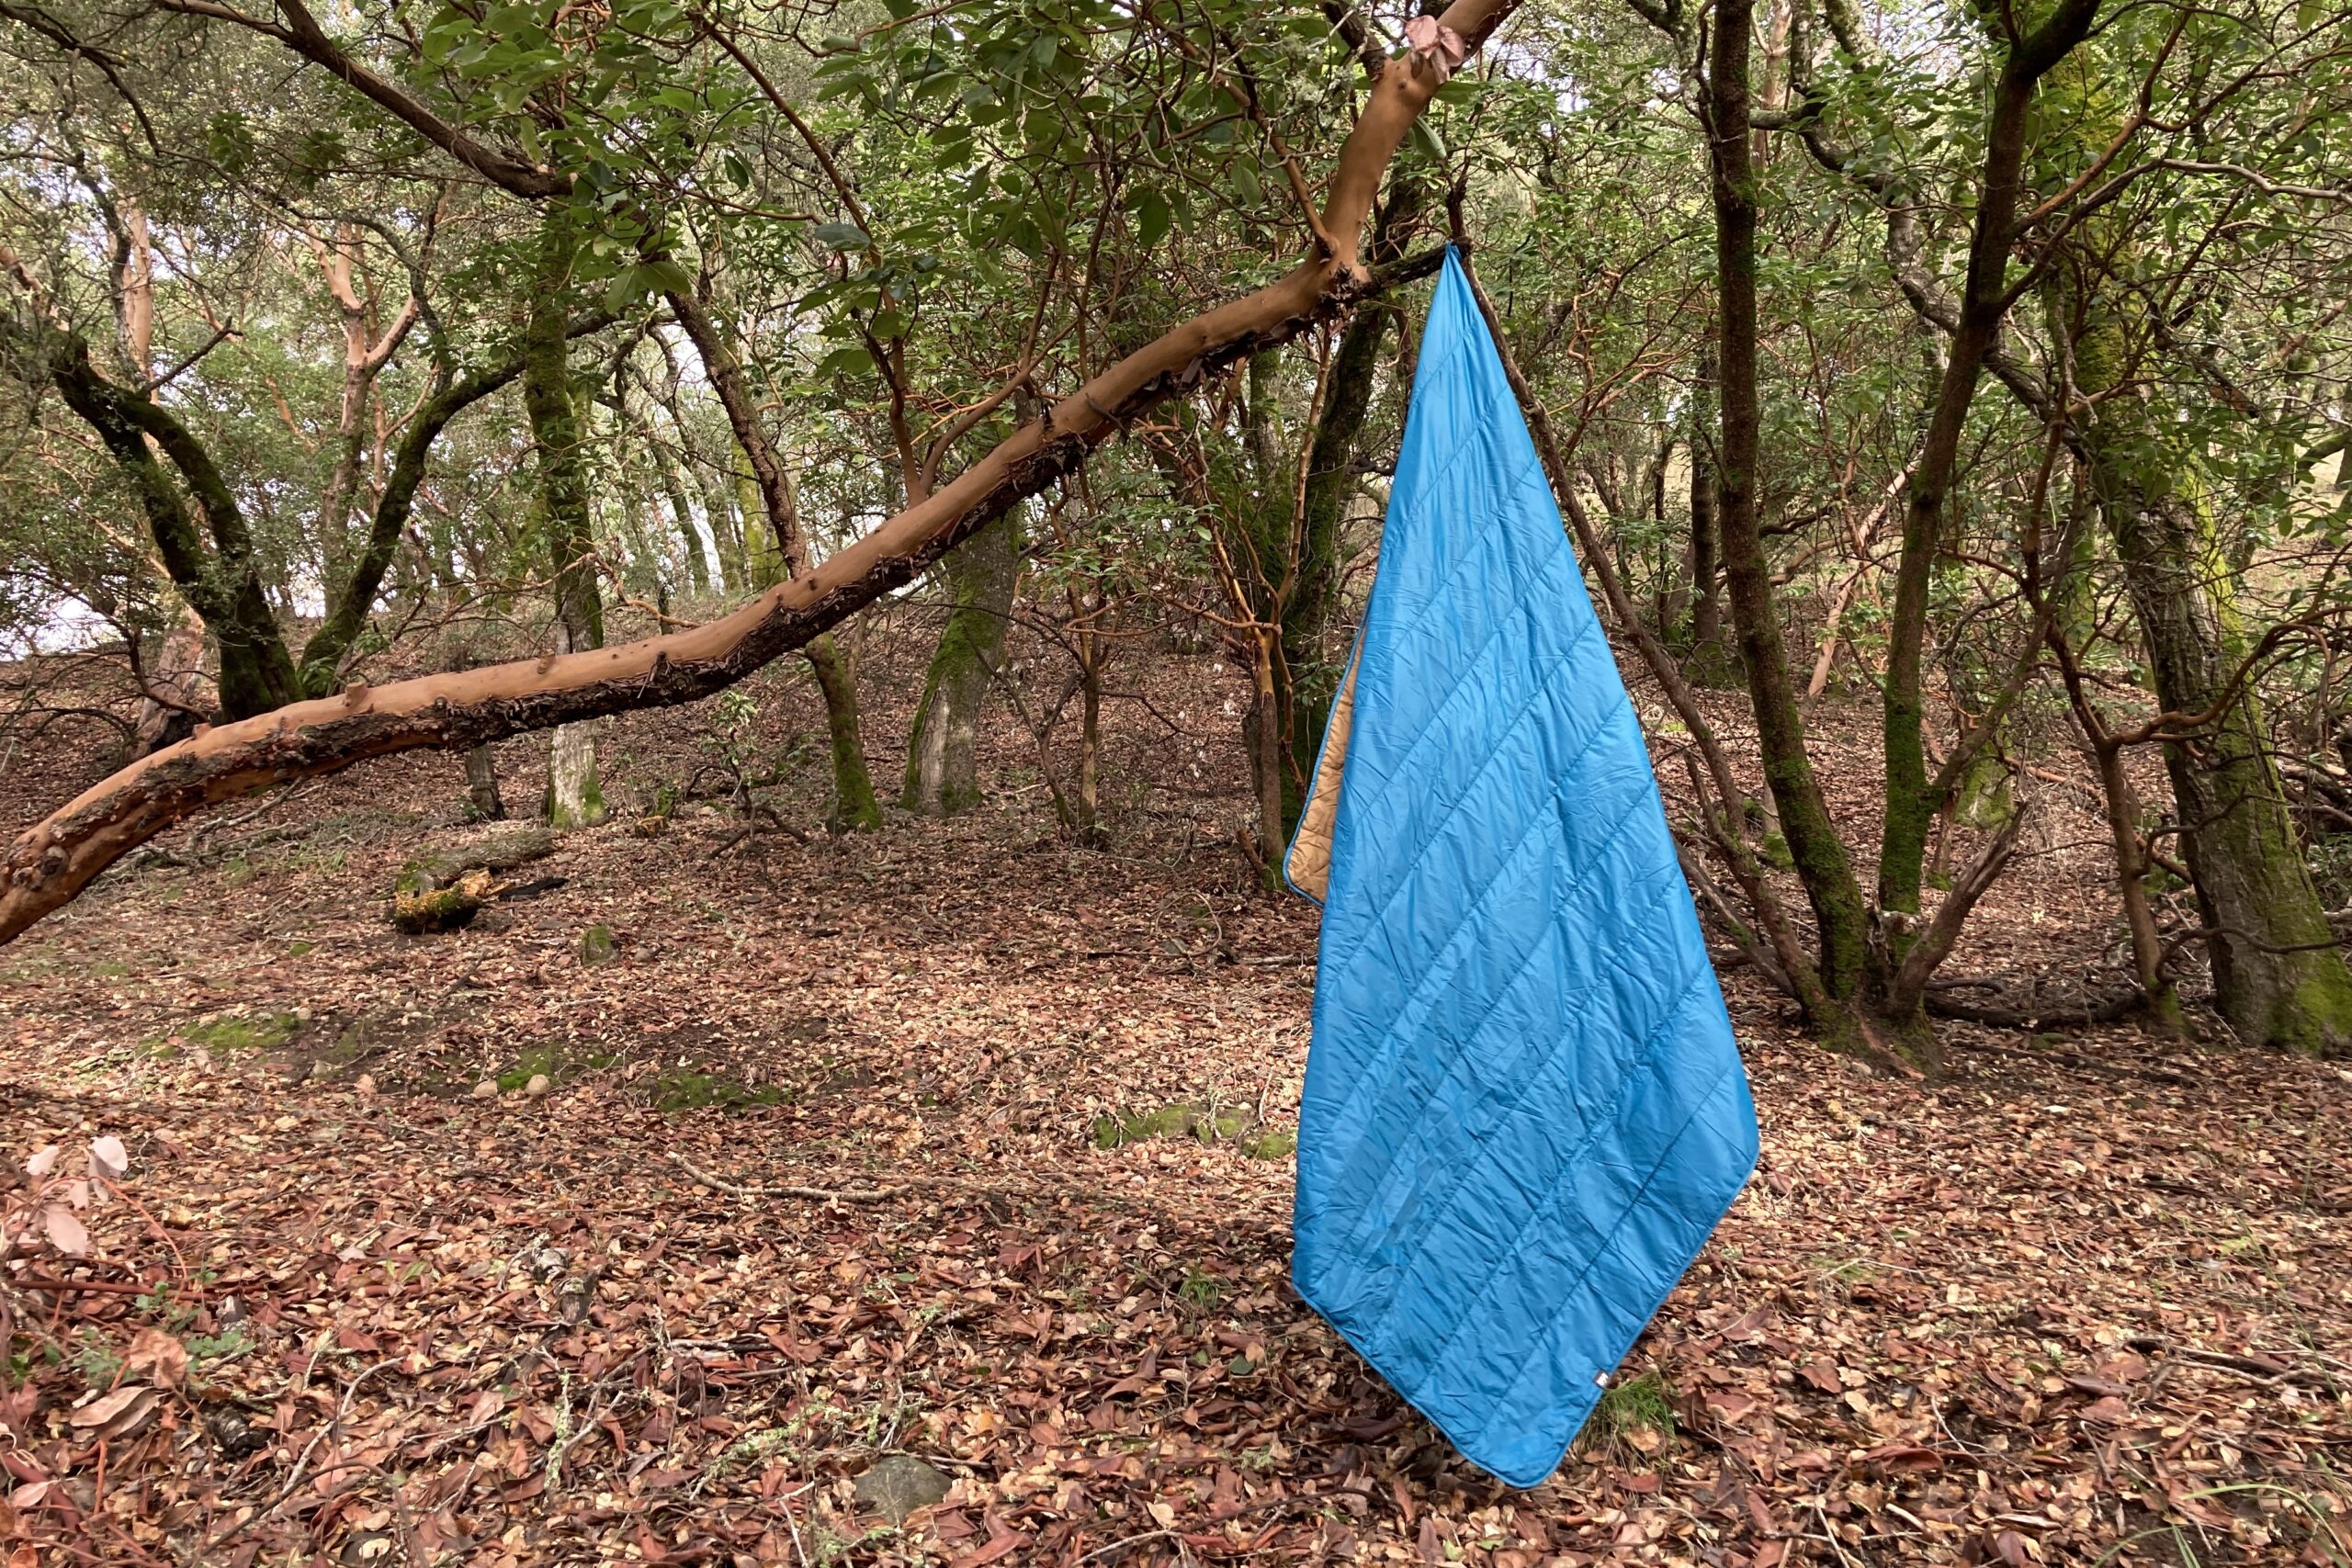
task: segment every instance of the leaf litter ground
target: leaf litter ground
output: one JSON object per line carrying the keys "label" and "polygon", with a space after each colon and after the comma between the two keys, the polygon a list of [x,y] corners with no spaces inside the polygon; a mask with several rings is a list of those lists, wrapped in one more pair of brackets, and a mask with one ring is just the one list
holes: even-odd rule
{"label": "leaf litter ground", "polygon": [[[2126,1030],[2018,1034],[1947,1024],[1953,1075],[1929,1087],[1872,1077],[1805,1044],[1768,995],[1728,982],[1765,1128],[1759,1175],[1627,1363],[1601,1425],[1544,1486],[1512,1492],[1461,1463],[1286,1288],[1291,1128],[1306,1044],[1314,914],[1251,891],[1234,851],[1222,692],[1200,668],[1114,742],[1109,777],[1157,781],[1133,794],[1111,851],[1075,849],[1052,833],[1023,743],[992,759],[997,805],[970,819],[826,839],[802,694],[762,694],[785,778],[773,800],[812,829],[808,843],[689,809],[653,837],[622,819],[566,839],[528,874],[564,881],[447,936],[401,937],[384,918],[392,878],[424,842],[464,844],[448,760],[370,763],[192,848],[193,832],[0,954],[0,1098],[12,1180],[36,1148],[122,1139],[120,1200],[86,1210],[93,1251],[13,1263],[0,1280],[15,1337],[0,1411],[0,1533],[13,1568],[42,1563],[931,1563],[1480,1562],[1496,1564],[2331,1563],[2352,1561],[2351,1082],[2335,1066],[2151,1043]],[[2097,966],[2054,947],[2045,919],[2108,908],[2086,816],[1999,891],[1963,964]],[[607,741],[617,799],[692,770],[691,716],[640,716]],[[528,741],[506,747],[510,797],[529,799]],[[62,795],[77,765],[46,757],[42,794]]]}

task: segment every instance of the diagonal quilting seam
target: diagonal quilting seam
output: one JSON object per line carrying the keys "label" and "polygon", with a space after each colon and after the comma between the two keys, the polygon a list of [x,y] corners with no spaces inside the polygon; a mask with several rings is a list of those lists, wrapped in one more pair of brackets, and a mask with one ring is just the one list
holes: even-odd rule
{"label": "diagonal quilting seam", "polygon": [[[1487,651],[1509,626],[1511,615],[1501,615],[1481,643],[1464,658],[1453,684],[1431,708],[1430,716],[1399,753],[1398,766],[1374,784],[1384,789],[1395,778],[1406,771],[1402,766],[1418,750],[1428,730],[1450,708],[1456,695],[1477,671]],[[1459,578],[1469,571],[1477,558],[1466,554],[1431,591],[1426,605],[1411,618],[1383,626],[1384,638],[1413,633],[1431,618],[1442,599],[1453,590]],[[1560,548],[1534,561],[1530,576],[1539,578],[1549,572],[1562,554],[1568,554],[1577,587],[1582,587],[1581,570],[1568,547],[1563,525],[1559,536]],[[1504,510],[1498,504],[1474,522],[1487,523]],[[1598,617],[1587,615],[1588,627],[1598,627]],[[1568,646],[1573,649],[1585,634],[1582,627]],[[1513,614],[1524,613],[1524,606],[1513,606]],[[1368,612],[1366,631],[1371,630]]]}
{"label": "diagonal quilting seam", "polygon": [[[1493,736],[1493,750],[1479,769],[1456,792],[1442,815],[1423,830],[1423,843],[1434,841],[1464,807],[1477,784],[1492,769],[1508,743],[1518,738],[1532,710],[1551,693],[1549,682],[1555,671],[1580,652],[1589,636],[1598,632],[1598,620],[1588,621],[1545,666],[1532,674],[1530,694],[1505,728]],[[1449,693],[1403,754],[1393,778],[1406,776],[1410,771],[1403,766],[1432,734],[1440,718],[1470,684],[1467,675]],[[1344,821],[1351,797],[1348,792],[1350,784],[1364,777],[1354,770],[1359,759],[1351,754],[1349,772],[1341,775],[1340,818]],[[1568,766],[1573,767],[1614,716],[1614,710],[1605,710]],[[1375,924],[1386,912],[1407,883],[1401,881],[1374,913]],[[1317,966],[1318,981],[1321,974],[1334,966],[1329,955],[1318,953]],[[1352,963],[1364,939],[1360,939],[1357,949],[1351,949],[1336,967]],[[1366,808],[1377,804],[1384,796],[1379,792],[1362,802]],[[1384,791],[1388,780],[1371,781],[1374,792]],[[1487,643],[1503,634],[1499,626]],[[1335,850],[1339,827],[1335,822]]]}
{"label": "diagonal quilting seam", "polygon": [[[1596,726],[1553,781],[1552,802],[1532,817],[1526,829],[1504,850],[1495,871],[1456,919],[1454,931],[1396,1010],[1399,1018],[1412,1008],[1435,976],[1452,971],[1443,964],[1446,955],[1465,941],[1465,933],[1475,914],[1483,907],[1532,837],[1543,827],[1560,818],[1561,807],[1559,785],[1606,733],[1607,720]],[[1344,957],[1335,962],[1318,957],[1317,991],[1320,997],[1325,974],[1337,975],[1352,965],[1372,939],[1366,933]],[[1401,880],[1373,915],[1366,932],[1376,928],[1412,883],[1410,877]],[[1470,783],[1474,784],[1502,756],[1503,742],[1517,738],[1527,708],[1499,739],[1494,753]],[[1431,841],[1452,820],[1471,791],[1466,784],[1424,839]],[[1352,1109],[1372,1077],[1372,1063],[1366,1063],[1358,1081],[1337,1109],[1340,1114]],[[1645,796],[1637,792],[1634,804],[1614,821],[1620,823],[1640,807]],[[1383,1032],[1377,1043],[1385,1048],[1397,1038],[1394,1026]],[[1526,706],[1530,710],[1550,688],[1541,687]],[[1656,798],[1654,783],[1647,797]],[[1583,886],[1580,881],[1571,885],[1572,889]]]}
{"label": "diagonal quilting seam", "polygon": [[[1604,1128],[1611,1125],[1634,1077],[1630,1072],[1621,1077],[1617,1092],[1602,1114],[1595,1118],[1592,1128],[1573,1155],[1561,1163],[1562,1175],[1548,1185],[1544,1200],[1514,1234],[1510,1250],[1514,1250],[1529,1230],[1558,1202],[1567,1172],[1581,1163]],[[1699,975],[1695,972],[1659,1018],[1637,1059],[1636,1066],[1646,1063],[1652,1047],[1677,1020],[1697,987]],[[1467,1324],[1469,1314],[1480,1308],[1500,1277],[1498,1273],[1472,1298],[1441,1343],[1437,1353],[1422,1359],[1434,1373],[1443,1354],[1450,1348]],[[1612,1225],[1594,1252],[1595,1257],[1604,1250],[1616,1227]]]}
{"label": "diagonal quilting seam", "polygon": [[[1486,429],[1481,425],[1477,431],[1478,439],[1460,443],[1431,472],[1415,475],[1412,492],[1391,500],[1391,511],[1400,507],[1408,512],[1419,508],[1430,492],[1445,480],[1474,456],[1493,456],[1508,472],[1504,477],[1517,481],[1534,470],[1540,471],[1540,462],[1532,453],[1517,457],[1489,446]],[[1542,477],[1541,488],[1546,499],[1550,498],[1548,477]],[[1560,531],[1565,541],[1566,523],[1559,519]]]}
{"label": "diagonal quilting seam", "polygon": [[[1553,1183],[1545,1200],[1514,1233],[1507,1252],[1516,1252],[1528,1233],[1558,1205],[1566,1185],[1566,1171],[1580,1163],[1604,1127],[1611,1124],[1639,1071],[1649,1064],[1659,1043],[1703,979],[1712,978],[1712,971],[1704,964],[1698,966],[1621,1080],[1619,1091],[1574,1156],[1563,1163],[1563,1176]],[[1454,1325],[1428,1361],[1439,1366],[1489,1298],[1502,1277],[1499,1270],[1471,1298],[1454,1320]],[[1663,1158],[1654,1166],[1643,1184],[1611,1224],[1568,1289],[1568,1296],[1579,1288],[1624,1223],[1624,1218],[1646,1193],[1664,1164]],[[1676,1141],[1712,1100],[1728,1066],[1707,1086],[1676,1135]],[[1566,1298],[1545,1323],[1547,1327],[1556,1323],[1568,1308]]]}
{"label": "diagonal quilting seam", "polygon": [[[1399,620],[1385,629],[1394,634],[1415,630],[1431,615],[1434,606],[1475,563],[1475,558],[1466,554],[1430,590],[1428,605],[1408,620]],[[1539,577],[1548,571],[1561,554],[1567,554],[1575,569],[1574,580],[1580,590],[1583,586],[1582,570],[1568,542],[1566,526],[1554,502],[1550,508],[1554,525],[1548,532],[1558,547],[1526,564],[1527,575]],[[1448,457],[1441,470],[1418,486],[1424,492],[1484,447],[1466,442]],[[1477,516],[1463,523],[1465,528],[1488,524],[1508,513],[1507,496],[1498,494]],[[1514,465],[1506,478],[1516,482],[1541,477],[1537,465],[1523,462]],[[1409,514],[1419,507],[1419,496],[1399,501],[1392,498],[1389,515]],[[1492,633],[1467,662],[1474,666],[1493,640]],[[1547,502],[1551,501],[1547,479],[1533,486]],[[1370,630],[1371,612],[1367,606],[1366,629]],[[1375,576],[1374,594],[1378,594],[1378,580]]]}
{"label": "diagonal quilting seam", "polygon": [[[1520,1093],[1501,1107],[1491,1124],[1500,1124],[1533,1091],[1537,1081],[1549,1073],[1573,1034],[1573,1030],[1562,1032],[1544,1057],[1529,1068]],[[1436,1222],[1450,1214],[1456,1194],[1471,1174],[1467,1158],[1452,1162],[1445,1179],[1434,1194],[1429,1211],[1432,1218],[1424,1228],[1434,1228]],[[1626,1088],[1621,1077],[1618,1093],[1594,1119],[1584,1143],[1561,1163],[1564,1169],[1584,1155],[1599,1130],[1617,1110]],[[1401,1147],[1391,1150],[1388,1161],[1381,1167],[1374,1180],[1374,1189],[1385,1187],[1404,1155]],[[1688,998],[1689,982],[1669,997],[1660,1010],[1659,1019],[1670,1021]],[[1539,941],[1505,985],[1513,984],[1545,945]],[[1647,1062],[1647,1041],[1628,1066],[1622,1078],[1627,1078]],[[1413,1119],[1415,1126],[1426,1122],[1429,1100],[1425,1098]],[[1609,955],[1620,974],[1625,973],[1622,953],[1613,949]],[[1351,1242],[1363,1239],[1363,1232],[1359,1227],[1349,1232]],[[1396,1036],[1393,1030],[1382,1039],[1384,1044]],[[1662,880],[1657,888],[1662,897],[1668,891]],[[1483,1147],[1486,1137],[1476,1139]],[[1549,930],[1557,931],[1556,921]]]}
{"label": "diagonal quilting seam", "polygon": [[[1574,1297],[1584,1289],[1585,1282],[1624,1225],[1626,1217],[1638,1208],[1679,1145],[1703,1113],[1723,1092],[1733,1073],[1739,1066],[1736,1048],[1732,1062],[1719,1073],[1695,1102],[1694,1108],[1666,1145],[1666,1153],[1653,1165],[1640,1188],[1588,1263],[1586,1268],[1569,1286],[1561,1305],[1544,1324],[1547,1338],[1569,1310]],[[1645,1326],[1681,1279],[1679,1272],[1659,1290],[1635,1321]],[[1505,1391],[1501,1403],[1507,1404],[1533,1371],[1532,1361]],[[1744,1175],[1724,1203],[1722,1212],[1725,1213],[1746,1185]],[[1622,1361],[1624,1353],[1639,1337],[1640,1330],[1638,1326],[1633,1335],[1618,1351],[1616,1359]],[[1701,1244],[1721,1216],[1720,1211],[1702,1231]],[[1711,1124],[1702,1130],[1720,1135]]]}
{"label": "diagonal quilting seam", "polygon": [[[1411,1011],[1430,985],[1459,968],[1458,959],[1449,964],[1447,957],[1466,942],[1468,927],[1505,875],[1509,874],[1525,846],[1540,829],[1560,820],[1563,808],[1560,784],[1599,741],[1606,727],[1599,725],[1553,784],[1551,803],[1532,818],[1528,826],[1505,852],[1495,871],[1457,919],[1454,931],[1395,1011],[1399,1020]],[[1359,1078],[1333,1112],[1343,1119],[1365,1093],[1376,1071],[1385,1071],[1401,1033],[1393,1022],[1374,1042],[1379,1054],[1361,1066]],[[1612,830],[1655,797],[1655,784],[1646,792],[1637,791],[1633,803],[1610,824]],[[1323,972],[1337,975],[1353,964],[1371,939],[1367,934],[1346,959],[1326,968],[1318,965],[1318,991]],[[1375,927],[1411,884],[1401,882],[1374,918]],[[1587,883],[1582,876],[1569,884],[1569,893],[1580,891]]]}
{"label": "diagonal quilting seam", "polygon": [[[1553,797],[1543,811],[1536,811],[1526,825],[1526,829],[1503,852],[1494,872],[1465,908],[1453,924],[1453,936],[1450,936],[1430,962],[1430,966],[1420,973],[1420,978],[1414,980],[1414,989],[1409,989],[1397,1006],[1397,1018],[1401,1018],[1420,1001],[1420,997],[1432,980],[1447,974],[1453,974],[1458,964],[1446,964],[1446,954],[1450,954],[1465,942],[1473,918],[1493,895],[1497,884],[1500,884],[1530,840],[1544,827],[1559,819],[1562,804],[1559,800],[1559,778],[1566,778],[1576,770],[1576,766],[1585,760],[1585,754],[1597,746],[1609,727],[1605,721],[1594,726],[1589,736],[1585,736],[1585,743],[1576,750],[1576,753],[1559,771],[1559,777],[1553,780]],[[1339,1103],[1335,1114],[1344,1114],[1353,1109],[1369,1083],[1374,1065],[1385,1065],[1388,1055],[1393,1055],[1393,1051],[1385,1051],[1385,1046],[1392,1046],[1397,1040],[1397,1032],[1393,1024],[1382,1032],[1377,1046],[1384,1046],[1379,1056],[1362,1066],[1357,1082],[1348,1092],[1348,1098]],[[1335,964],[1328,959],[1317,959],[1317,995],[1322,995],[1322,976],[1342,974],[1371,943],[1371,937],[1367,932],[1348,953],[1348,957]],[[1394,888],[1371,918],[1371,929],[1376,929],[1387,916],[1387,909],[1392,909],[1411,885],[1411,877],[1407,877]],[[1656,785],[1652,785],[1648,793],[1637,792],[1633,802],[1611,824],[1621,823],[1641,808],[1645,799],[1656,800]],[[1461,810],[1462,797],[1467,797],[1467,786],[1452,806],[1446,808],[1446,815],[1428,837],[1434,840],[1438,830],[1453,820],[1453,813]],[[1488,758],[1477,775],[1481,779],[1504,752],[1498,742],[1493,756]],[[1513,724],[1510,731],[1505,731],[1504,741],[1520,732],[1520,724]],[[1583,882],[1575,882],[1568,886],[1572,892],[1583,886]],[[1529,708],[1536,705],[1536,698],[1531,698]],[[1539,699],[1548,689],[1538,689]],[[1340,778],[1340,785],[1345,791],[1345,778]]]}
{"label": "diagonal quilting seam", "polygon": [[[1501,1006],[1503,996],[1521,977],[1561,929],[1556,919],[1547,923],[1544,937],[1533,943],[1510,975],[1497,987],[1497,996],[1468,1033],[1474,1036]],[[1496,1123],[1507,1118],[1533,1086],[1532,1079],[1550,1070],[1566,1041],[1565,1034],[1550,1053],[1530,1069],[1531,1080],[1493,1119]],[[1433,1213],[1442,1216],[1448,1212],[1453,1191],[1469,1177],[1466,1162],[1457,1161],[1452,1167],[1449,1179],[1435,1195]],[[1389,1159],[1371,1176],[1374,1191],[1384,1188],[1404,1157],[1405,1146],[1402,1143],[1389,1151]],[[1381,1043],[1385,1045],[1402,1033],[1402,1018],[1409,1009],[1408,1005],[1397,1010],[1398,1022],[1384,1032]],[[1411,1119],[1412,1126],[1425,1126],[1430,1097],[1425,1097]],[[1668,998],[1661,1016],[1669,1016],[1682,1001],[1680,992]],[[1639,809],[1639,800],[1611,823],[1611,829]],[[1361,1224],[1348,1233],[1351,1242],[1367,1239]],[[1623,973],[1623,960],[1613,949],[1608,955],[1620,974]],[[1581,880],[1569,885],[1568,896],[1582,892],[1589,883]],[[1656,889],[1661,898],[1668,891],[1662,879]],[[1483,1145],[1487,1139],[1479,1135],[1476,1140]]]}
{"label": "diagonal quilting seam", "polygon": [[[1557,1414],[1566,1418],[1557,1438],[1557,1448],[1551,1459],[1526,1484],[1532,1484],[1555,1469],[1567,1451],[1583,1422],[1599,1400],[1601,1392],[1597,1385],[1580,1384],[1572,1385],[1576,1397],[1569,1405],[1561,1407]],[[1668,1281],[1653,1292],[1637,1320],[1645,1325],[1654,1317],[1679,1281],[1679,1278]],[[1704,1230],[1710,1233],[1736,1201],[1746,1183],[1744,1177],[1742,1181],[1724,1199],[1705,1225]],[[1498,1405],[1513,1398],[1528,1375],[1532,1375],[1540,1364],[1531,1359],[1523,1375],[1505,1390]],[[1614,1355],[1610,1359],[1609,1365],[1613,1366],[1623,1361],[1624,1356],[1639,1337],[1639,1328],[1622,1343],[1614,1346]],[[1403,1385],[1388,1374],[1386,1368],[1372,1355],[1357,1346],[1358,1350],[1392,1386],[1402,1390]],[[1730,1075],[1726,1071],[1700,1100],[1701,1111],[1718,1096]],[[1566,1306],[1546,1322],[1545,1328],[1547,1335],[1555,1329],[1561,1318],[1566,1315]],[[1430,1415],[1430,1419],[1452,1439],[1453,1434],[1445,1423]],[[1342,1336],[1352,1347],[1357,1344],[1355,1337],[1341,1329]],[[1581,1275],[1570,1291],[1581,1291],[1584,1285]],[[1611,1238],[1605,1238],[1601,1250],[1605,1251],[1609,1239],[1613,1239],[1613,1230]],[[1749,1162],[1749,1170],[1753,1170],[1753,1158]],[[1408,1402],[1412,1402],[1412,1395],[1407,1393]],[[1690,1123],[1686,1123],[1682,1132],[1687,1132]],[[1678,1131],[1677,1142],[1682,1134]],[[1461,1449],[1461,1445],[1457,1440],[1456,1447]]]}

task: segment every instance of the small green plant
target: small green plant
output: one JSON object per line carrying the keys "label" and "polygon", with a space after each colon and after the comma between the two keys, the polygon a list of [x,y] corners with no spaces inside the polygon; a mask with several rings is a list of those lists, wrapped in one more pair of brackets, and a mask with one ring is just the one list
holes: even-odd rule
{"label": "small green plant", "polygon": [[284,1045],[300,1032],[304,1022],[292,1012],[269,1012],[241,1016],[225,1014],[187,1025],[179,1030],[179,1037],[190,1046],[200,1047],[217,1057],[255,1051],[266,1051]]}
{"label": "small green plant", "polygon": [[174,1302],[169,1283],[159,1283],[153,1288],[133,1297],[134,1306],[141,1314],[159,1319],[165,1330],[175,1333],[196,1318],[197,1311],[194,1307],[181,1305]]}
{"label": "small green plant", "polygon": [[190,1336],[184,1342],[192,1364],[200,1368],[207,1362],[234,1360],[249,1353],[254,1348],[246,1325],[241,1322],[231,1325],[220,1334]]}
{"label": "small green plant", "polygon": [[1602,1452],[1624,1463],[1642,1462],[1662,1452],[1672,1442],[1677,1429],[1671,1394],[1656,1372],[1648,1371],[1611,1383],[1604,1392],[1576,1440],[1579,1450]]}
{"label": "small green plant", "polygon": [[743,772],[756,760],[758,703],[740,688],[730,688],[718,697],[703,744],[713,754],[720,767],[735,775],[740,784]]}
{"label": "small green plant", "polygon": [[1105,1150],[1154,1139],[1185,1137],[1210,1144],[1239,1137],[1247,1122],[1238,1111],[1221,1112],[1179,1102],[1155,1111],[1099,1117],[1092,1125],[1091,1140],[1095,1147]]}
{"label": "small green plant", "polygon": [[1823,1281],[1842,1286],[1849,1286],[1876,1278],[1881,1271],[1880,1267],[1867,1258],[1823,1257],[1812,1259],[1809,1268]]}
{"label": "small green plant", "polygon": [[545,1075],[552,1085],[564,1085],[577,1077],[582,1072],[597,1070],[610,1065],[614,1058],[608,1052],[591,1052],[576,1057],[568,1056],[559,1043],[544,1043],[524,1049],[513,1066],[492,1076],[503,1094],[526,1088],[533,1077]]}
{"label": "small green plant", "polygon": [[1179,1301],[1195,1311],[1204,1313],[1215,1310],[1222,1299],[1222,1289],[1215,1279],[1189,1266],[1176,1293]]}
{"label": "small green plant", "polygon": [[780,1103],[785,1098],[783,1089],[771,1084],[753,1088],[722,1076],[682,1068],[664,1070],[656,1079],[650,1097],[654,1110],[666,1112],[707,1109],[735,1111]]}
{"label": "small green plant", "polygon": [[122,1371],[123,1360],[94,1329],[84,1328],[79,1335],[76,1347],[70,1359],[70,1364],[82,1377],[86,1386],[94,1391],[106,1389],[113,1385]]}
{"label": "small green plant", "polygon": [[[2342,1477],[2323,1470],[2323,1483],[2309,1492],[2271,1481],[2226,1483],[2188,1494],[2183,1501],[2217,1502],[2226,1507],[2233,1497],[2248,1499],[2267,1515],[2293,1521],[2306,1537],[2306,1551],[2294,1561],[2328,1564],[2330,1568],[2352,1568],[2352,1541],[2348,1541],[2342,1517],[2352,1506],[2352,1489]],[[2119,1540],[2095,1560],[2094,1568],[2101,1568],[2144,1543],[2160,1542],[2156,1554],[2168,1553],[2185,1568],[2203,1568],[2204,1563],[2222,1560],[2217,1555],[2199,1556],[2197,1545],[2178,1525],[2160,1524]],[[2274,1539],[2274,1547],[2283,1551],[2285,1543]],[[2198,1527],[2200,1540],[2206,1532]]]}

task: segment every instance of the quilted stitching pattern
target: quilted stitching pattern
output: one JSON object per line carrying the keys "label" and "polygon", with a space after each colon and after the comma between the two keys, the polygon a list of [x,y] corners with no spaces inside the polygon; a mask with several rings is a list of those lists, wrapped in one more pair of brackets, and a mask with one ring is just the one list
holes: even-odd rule
{"label": "quilted stitching pattern", "polygon": [[1664,816],[1645,748],[1532,445],[1457,262],[1450,255],[1424,330],[1419,370],[1353,678],[1354,697],[1332,816],[1310,1057],[1301,1113],[1294,1280],[1302,1295],[1471,1460],[1515,1485],[1535,1485],[1556,1466],[1617,1365],[1753,1170],[1758,1132],[1746,1078]]}

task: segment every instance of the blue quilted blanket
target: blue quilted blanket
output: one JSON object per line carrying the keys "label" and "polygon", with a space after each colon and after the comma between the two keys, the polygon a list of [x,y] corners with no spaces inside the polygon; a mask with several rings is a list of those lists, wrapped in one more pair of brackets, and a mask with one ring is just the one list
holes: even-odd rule
{"label": "blue quilted blanket", "polygon": [[1325,906],[1298,1147],[1294,1281],[1305,1299],[1470,1460],[1514,1485],[1535,1485],[1556,1466],[1616,1367],[1744,1184],[1758,1148],[1749,1089],[1660,803],[1641,730],[1592,608],[1538,457],[1466,280],[1450,254],[1428,319],[1366,618],[1285,866],[1295,886]]}

